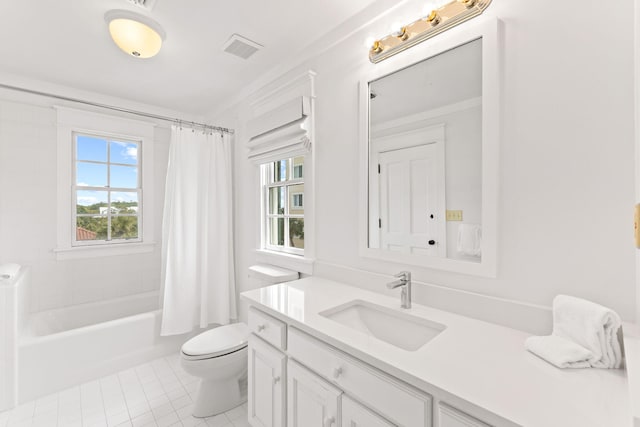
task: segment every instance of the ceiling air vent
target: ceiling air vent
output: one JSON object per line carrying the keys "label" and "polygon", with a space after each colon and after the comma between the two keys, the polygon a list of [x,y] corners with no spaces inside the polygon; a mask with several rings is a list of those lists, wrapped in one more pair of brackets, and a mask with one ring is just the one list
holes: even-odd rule
{"label": "ceiling air vent", "polygon": [[156,2],[156,0],[127,0],[131,3],[135,5],[148,10],[152,10]]}
{"label": "ceiling air vent", "polygon": [[263,48],[263,46],[237,34],[233,34],[225,44],[224,43],[223,50],[226,52],[244,59],[247,59],[259,50]]}

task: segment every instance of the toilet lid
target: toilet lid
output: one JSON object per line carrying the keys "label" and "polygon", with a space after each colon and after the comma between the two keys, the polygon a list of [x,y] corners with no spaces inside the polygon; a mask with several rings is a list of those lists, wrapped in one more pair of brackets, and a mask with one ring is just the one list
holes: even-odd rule
{"label": "toilet lid", "polygon": [[188,356],[205,356],[208,358],[219,356],[233,352],[247,346],[247,342],[249,333],[248,327],[243,323],[236,323],[222,326],[206,331],[192,338],[182,345],[182,353]]}

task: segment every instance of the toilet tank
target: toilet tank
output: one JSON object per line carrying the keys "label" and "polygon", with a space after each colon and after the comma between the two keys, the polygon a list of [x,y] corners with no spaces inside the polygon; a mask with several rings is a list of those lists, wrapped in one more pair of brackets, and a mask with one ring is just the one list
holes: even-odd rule
{"label": "toilet tank", "polygon": [[257,288],[267,286],[273,284],[281,283],[299,279],[299,274],[298,272],[267,264],[258,264],[249,267],[249,278],[251,282],[252,288]]}

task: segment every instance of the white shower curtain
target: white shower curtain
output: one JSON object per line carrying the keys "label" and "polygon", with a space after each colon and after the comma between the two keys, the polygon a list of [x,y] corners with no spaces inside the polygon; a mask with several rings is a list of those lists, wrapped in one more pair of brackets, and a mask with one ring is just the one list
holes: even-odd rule
{"label": "white shower curtain", "polygon": [[173,126],[166,183],[162,243],[162,278],[164,294],[161,335],[171,335],[189,332],[197,326],[202,328],[212,323],[226,324],[236,318],[235,282],[233,261],[231,156],[230,137],[226,134],[205,132]]}

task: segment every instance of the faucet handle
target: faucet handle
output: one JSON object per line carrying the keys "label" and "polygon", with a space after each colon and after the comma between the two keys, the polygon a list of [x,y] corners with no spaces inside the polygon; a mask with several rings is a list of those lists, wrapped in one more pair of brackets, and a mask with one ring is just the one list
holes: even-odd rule
{"label": "faucet handle", "polygon": [[411,279],[411,273],[408,271],[402,271],[398,273],[393,276],[397,278],[402,278],[407,281],[410,281]]}

